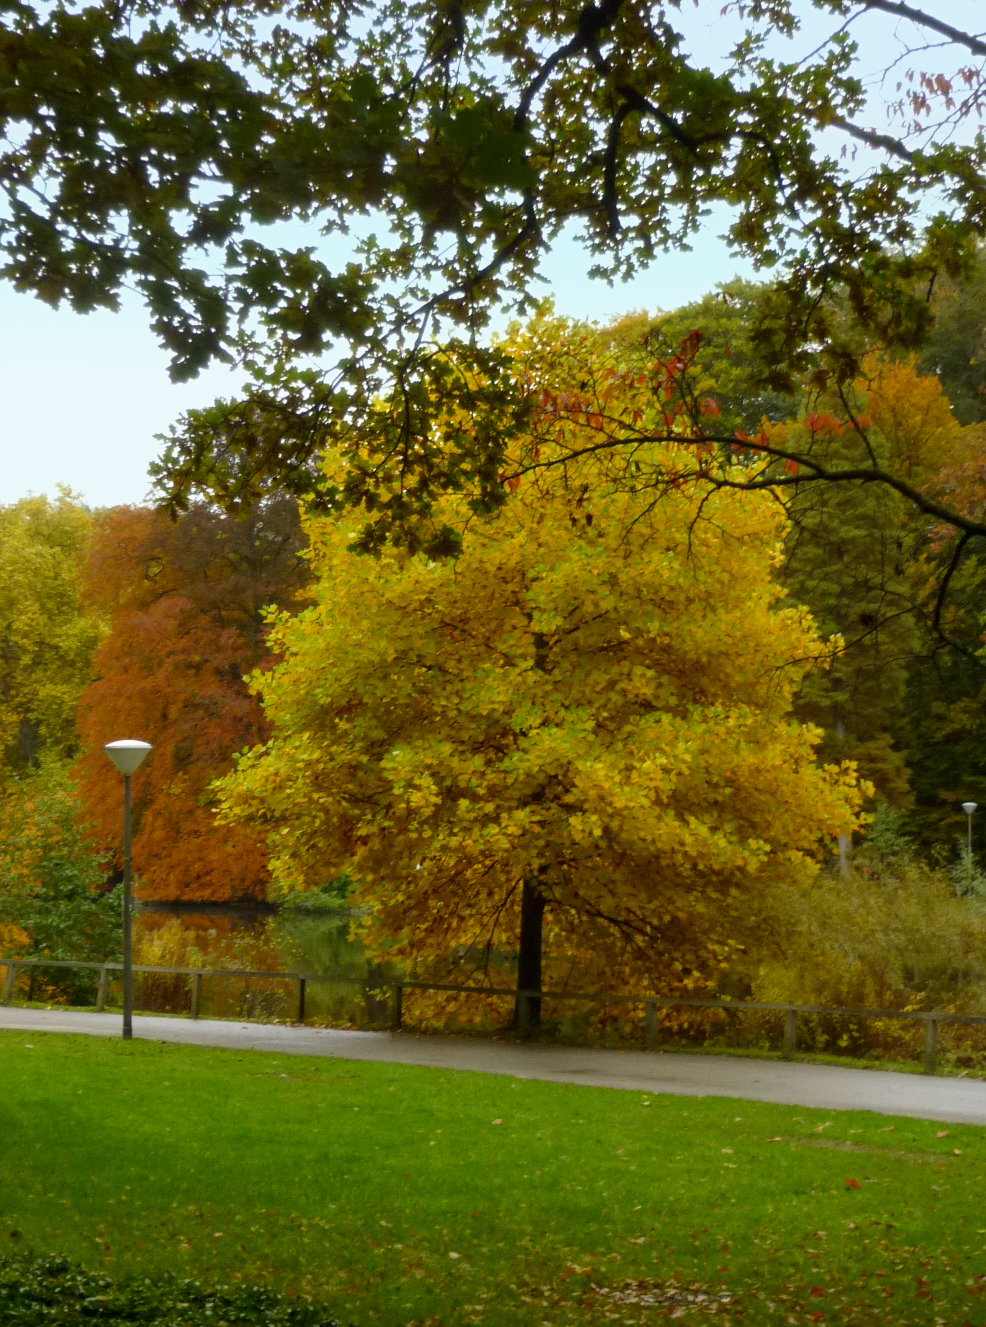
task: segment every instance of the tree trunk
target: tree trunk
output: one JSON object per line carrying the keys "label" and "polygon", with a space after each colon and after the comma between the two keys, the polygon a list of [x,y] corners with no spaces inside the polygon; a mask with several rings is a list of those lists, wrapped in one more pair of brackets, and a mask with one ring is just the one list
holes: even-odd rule
{"label": "tree trunk", "polygon": [[[545,901],[536,880],[525,879],[522,888],[520,942],[517,977],[517,991],[541,990],[542,972],[542,942]],[[527,999],[527,1016],[526,1025],[527,1029],[539,1027],[541,1019],[541,998],[537,997]],[[521,999],[518,995],[512,1024],[524,1031],[525,1023],[521,1016]]]}

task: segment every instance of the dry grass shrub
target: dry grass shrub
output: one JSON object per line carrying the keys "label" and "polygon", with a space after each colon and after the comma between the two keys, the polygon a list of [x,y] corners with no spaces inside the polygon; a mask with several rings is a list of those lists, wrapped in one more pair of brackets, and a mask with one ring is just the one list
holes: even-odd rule
{"label": "dry grass shrub", "polygon": [[[313,965],[268,921],[242,928],[234,919],[162,917],[144,913],[134,933],[134,962],[146,966],[200,969],[206,973],[232,970],[258,972],[309,971]],[[294,982],[273,977],[269,980],[206,975],[202,981],[200,1016],[256,1021],[292,1021],[297,1015],[298,989]],[[355,985],[330,982],[309,983],[306,992],[306,1021],[337,1026],[368,1026],[387,1021],[387,999]],[[181,974],[143,974],[135,974],[135,1004],[145,1012],[188,1013],[191,1000],[191,977]]]}
{"label": "dry grass shrub", "polygon": [[[752,999],[785,1003],[888,1010],[938,1010],[955,1013],[986,1014],[986,910],[976,897],[957,898],[951,873],[922,864],[903,852],[888,858],[863,858],[850,873],[822,872],[807,891],[778,901],[777,929],[771,949],[750,966],[749,979]],[[799,1019],[799,1048],[910,1059],[920,1054],[924,1025],[913,1021],[802,1014]],[[976,1062],[986,1049],[986,1029],[953,1027],[942,1034],[953,1053]]]}
{"label": "dry grass shrub", "polygon": [[[264,935],[264,928],[243,932],[210,918],[208,927],[196,928],[185,919],[144,915],[134,933],[134,962],[146,966],[191,968],[209,971],[227,970],[280,971],[279,957]],[[263,1021],[290,1017],[293,1006],[290,990],[285,982],[205,977],[202,986],[202,1016]],[[187,1012],[190,1002],[190,976],[179,974],[143,974],[135,974],[135,1004],[146,1012]]]}

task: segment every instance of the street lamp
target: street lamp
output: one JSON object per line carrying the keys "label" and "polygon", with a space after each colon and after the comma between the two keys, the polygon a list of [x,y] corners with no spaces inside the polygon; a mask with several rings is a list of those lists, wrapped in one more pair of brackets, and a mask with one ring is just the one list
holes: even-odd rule
{"label": "street lamp", "polygon": [[152,748],[150,744],[139,740],[125,739],[106,744],[103,749],[124,778],[124,883],[123,918],[123,1039],[132,1039],[132,958],[131,935],[131,800],[130,779]]}
{"label": "street lamp", "polygon": [[973,871],[972,862],[972,849],[971,828],[972,816],[977,807],[976,803],[971,801],[962,803],[962,808],[967,816],[967,887],[969,892],[972,893],[972,875]]}

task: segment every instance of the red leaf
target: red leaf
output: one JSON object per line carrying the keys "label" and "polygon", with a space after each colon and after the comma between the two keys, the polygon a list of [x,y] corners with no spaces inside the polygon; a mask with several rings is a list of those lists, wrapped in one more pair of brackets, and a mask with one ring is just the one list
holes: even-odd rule
{"label": "red leaf", "polygon": [[846,1189],[861,1189],[862,1185],[859,1181],[853,1178],[846,1178],[845,1183]]}

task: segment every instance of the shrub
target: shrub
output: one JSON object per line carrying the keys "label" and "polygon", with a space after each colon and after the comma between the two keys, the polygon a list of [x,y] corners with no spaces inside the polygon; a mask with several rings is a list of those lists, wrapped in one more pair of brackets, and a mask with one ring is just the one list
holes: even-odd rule
{"label": "shrub", "polygon": [[0,1258],[0,1320],[8,1327],[64,1327],[96,1321],[130,1327],[201,1327],[206,1323],[234,1322],[237,1327],[339,1327],[338,1322],[315,1304],[257,1286],[202,1286],[197,1282],[157,1276],[154,1281],[136,1279],[119,1283],[57,1257],[32,1260],[8,1256]]}

